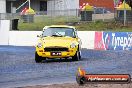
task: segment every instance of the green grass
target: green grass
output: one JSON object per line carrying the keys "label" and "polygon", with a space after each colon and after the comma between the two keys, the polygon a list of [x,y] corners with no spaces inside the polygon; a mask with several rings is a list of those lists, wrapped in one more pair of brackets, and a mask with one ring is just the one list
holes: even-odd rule
{"label": "green grass", "polygon": [[112,21],[110,22],[97,21],[95,22],[85,23],[81,23],[75,27],[81,31],[109,31],[122,32],[132,32],[132,26],[129,26],[123,27],[123,24],[118,24]]}
{"label": "green grass", "polygon": [[[119,32],[124,32],[125,31],[126,32],[127,31],[127,32],[132,32],[132,26],[131,25],[128,25],[129,26],[123,27],[123,24],[114,21],[104,22],[103,21],[95,21],[95,22],[80,22],[80,18],[74,17],[75,16],[65,17],[65,16],[58,16],[58,17],[48,17],[48,16],[45,16],[43,15],[43,16],[36,16],[34,17],[34,23],[23,23],[23,20],[21,19],[21,20],[19,20],[18,28],[20,31],[41,31],[43,29],[43,27],[48,25],[64,25],[67,24],[69,21],[70,23],[77,23],[77,24],[75,24],[75,26],[79,31],[119,31]],[[78,24],[77,22],[79,22]]]}
{"label": "green grass", "polygon": [[61,16],[55,17],[41,16],[35,16],[34,19],[34,23],[23,23],[23,20],[22,19],[19,21],[18,28],[20,31],[28,31],[26,30],[31,31],[32,30],[33,31],[37,31],[42,30],[43,27],[49,25],[55,25],[59,24],[57,25],[62,24],[63,25],[70,20],[70,22],[75,22],[80,21],[75,17],[67,17]]}

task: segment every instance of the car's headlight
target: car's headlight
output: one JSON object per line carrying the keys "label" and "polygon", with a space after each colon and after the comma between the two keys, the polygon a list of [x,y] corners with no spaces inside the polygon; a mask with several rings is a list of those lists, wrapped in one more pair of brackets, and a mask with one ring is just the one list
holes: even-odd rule
{"label": "car's headlight", "polygon": [[42,43],[38,43],[37,47],[38,45],[38,48],[41,48],[42,47]]}
{"label": "car's headlight", "polygon": [[75,48],[76,46],[75,42],[74,44],[73,42],[70,46],[71,48]]}

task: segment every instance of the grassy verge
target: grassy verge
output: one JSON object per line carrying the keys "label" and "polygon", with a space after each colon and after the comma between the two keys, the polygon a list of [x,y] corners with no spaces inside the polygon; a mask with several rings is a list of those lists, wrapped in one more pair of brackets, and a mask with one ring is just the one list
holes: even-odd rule
{"label": "grassy verge", "polygon": [[18,29],[21,31],[40,31],[42,30],[44,26],[49,25],[64,25],[70,22],[71,23],[77,23],[75,24],[74,24],[76,28],[80,31],[117,31],[124,32],[122,31],[132,32],[132,26],[130,25],[129,25],[125,27],[123,27],[123,24],[113,21],[105,22],[101,21],[89,22],[79,22],[80,20],[81,19],[76,17],[70,16],[72,17],[66,17],[62,16],[56,17],[40,16],[35,16],[34,21],[34,23],[23,23],[23,20],[20,20],[18,25]]}
{"label": "grassy verge", "polygon": [[117,23],[113,22],[115,21],[108,22],[98,21],[94,22],[86,23],[80,23],[79,25],[75,25],[77,26],[75,27],[81,31],[108,31],[121,32],[132,32],[132,26],[129,25],[125,27],[124,28],[123,24],[119,23],[121,24]]}

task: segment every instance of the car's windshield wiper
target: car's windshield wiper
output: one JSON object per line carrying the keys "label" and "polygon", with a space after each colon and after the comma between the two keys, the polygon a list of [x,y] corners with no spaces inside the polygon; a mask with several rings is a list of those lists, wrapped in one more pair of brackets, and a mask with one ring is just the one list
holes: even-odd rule
{"label": "car's windshield wiper", "polygon": [[64,37],[61,35],[57,35],[54,34],[50,36],[59,37]]}
{"label": "car's windshield wiper", "polygon": [[49,37],[47,36],[41,36],[44,37]]}

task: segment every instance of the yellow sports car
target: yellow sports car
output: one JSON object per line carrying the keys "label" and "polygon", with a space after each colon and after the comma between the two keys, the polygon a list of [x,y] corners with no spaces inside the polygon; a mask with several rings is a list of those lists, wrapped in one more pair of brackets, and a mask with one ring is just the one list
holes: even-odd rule
{"label": "yellow sports car", "polygon": [[43,29],[43,30],[42,34],[37,36],[38,38],[39,36],[38,44],[37,42],[35,56],[35,61],[38,63],[42,61],[43,60],[49,59],[52,58],[63,58],[67,59],[68,58],[72,58],[72,60],[77,61],[81,59],[81,41],[78,36],[77,33],[77,29],[76,31],[75,27],[71,26],[61,25],[54,25],[50,26],[45,26]]}

